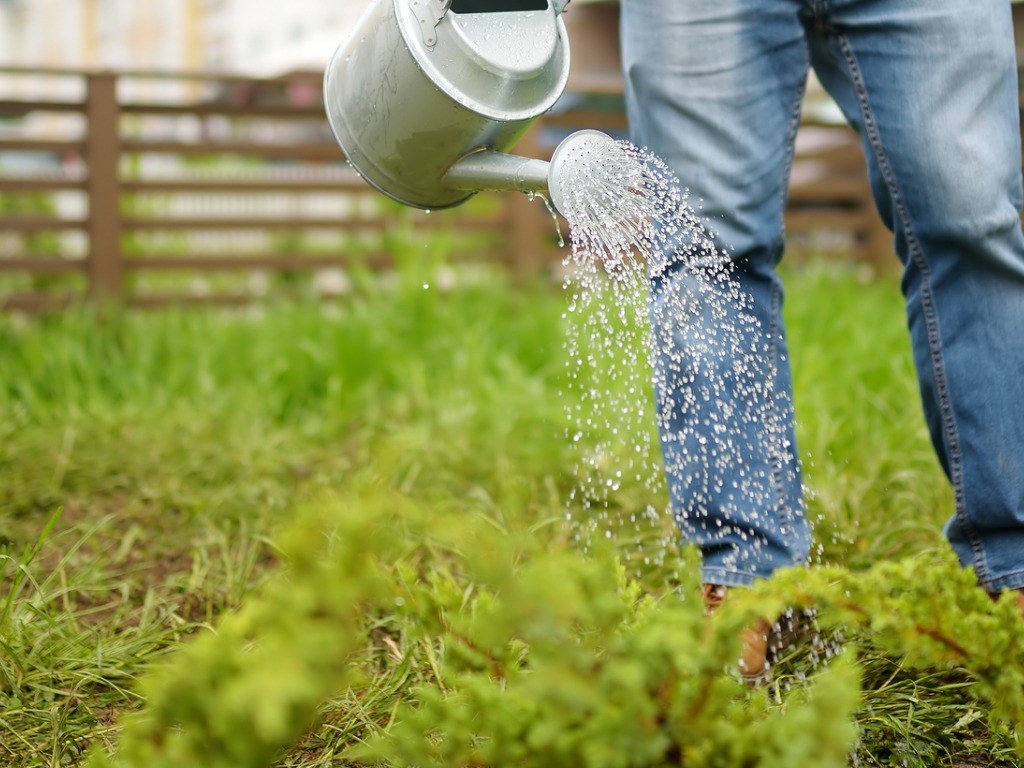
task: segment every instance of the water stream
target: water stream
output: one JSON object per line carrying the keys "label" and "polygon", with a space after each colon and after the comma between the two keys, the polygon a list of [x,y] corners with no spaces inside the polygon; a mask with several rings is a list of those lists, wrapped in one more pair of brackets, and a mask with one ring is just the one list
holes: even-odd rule
{"label": "water stream", "polygon": [[[740,529],[700,519],[711,495],[743,508],[771,509],[774,500],[766,497],[778,479],[744,466],[744,426],[755,425],[771,434],[781,406],[769,385],[774,379],[771,355],[750,338],[764,338],[750,309],[751,300],[734,278],[734,265],[689,202],[688,195],[666,165],[654,155],[623,141],[591,144],[564,164],[560,182],[563,213],[570,224],[570,251],[565,261],[568,438],[577,450],[576,482],[565,507],[573,539],[586,550],[597,538],[612,539],[633,576],[670,569],[679,561],[679,526],[734,547],[738,560],[761,547],[756,520]],[[671,519],[662,462],[669,462],[674,475],[685,478],[690,507]],[[672,443],[663,454],[655,425],[668,425]],[[652,287],[671,280],[672,290],[658,290],[652,302]],[[773,450],[786,451],[785,439],[772,439]]]}

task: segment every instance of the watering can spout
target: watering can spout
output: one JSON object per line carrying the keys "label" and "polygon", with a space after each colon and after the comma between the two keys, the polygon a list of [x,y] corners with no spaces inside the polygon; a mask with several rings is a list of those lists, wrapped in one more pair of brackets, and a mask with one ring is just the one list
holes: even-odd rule
{"label": "watering can spout", "polygon": [[617,150],[616,141],[603,132],[587,129],[575,132],[563,140],[554,151],[550,162],[513,155],[488,149],[472,152],[453,164],[444,176],[443,183],[447,189],[470,192],[488,191],[512,191],[545,195],[560,214],[566,216],[566,194],[570,185],[587,185],[588,181],[585,165],[595,159],[601,161]]}
{"label": "watering can spout", "polygon": [[446,173],[443,182],[448,189],[476,192],[484,190],[548,194],[548,177],[550,164],[544,161],[486,149],[473,152],[456,162]]}

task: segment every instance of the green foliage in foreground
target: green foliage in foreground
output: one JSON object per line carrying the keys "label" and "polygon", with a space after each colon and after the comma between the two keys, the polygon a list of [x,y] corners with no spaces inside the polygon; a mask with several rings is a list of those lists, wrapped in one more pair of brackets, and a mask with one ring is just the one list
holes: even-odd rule
{"label": "green foliage in foreground", "polygon": [[[200,638],[144,683],[147,709],[128,723],[115,759],[96,754],[92,768],[263,767],[303,731],[321,700],[354,677],[350,656],[361,643],[361,615],[391,613],[387,626],[395,646],[412,643],[436,652],[432,678],[415,687],[395,711],[393,722],[347,756],[357,762],[401,766],[571,766],[607,768],[670,766],[777,766],[781,768],[843,766],[854,748],[859,694],[856,641],[815,671],[809,681],[772,697],[768,689],[750,691],[729,671],[737,655],[739,631],[761,611],[815,606],[820,628],[864,626],[871,640],[917,669],[963,667],[991,706],[995,727],[1024,726],[1024,624],[1009,601],[995,606],[956,563],[922,559],[878,566],[858,575],[838,567],[782,573],[708,621],[694,583],[654,596],[627,579],[610,550],[583,555],[568,549],[539,550],[481,523],[456,525],[417,514],[403,498],[377,493],[363,494],[361,505],[322,502],[318,516],[294,528],[284,549],[292,554],[290,571],[212,633]],[[431,545],[432,556],[396,549],[395,531]],[[408,663],[401,653],[390,664],[400,667]]]}
{"label": "green foliage in foreground", "polygon": [[[85,311],[29,320],[0,316],[0,647],[0,764],[21,767],[80,765],[91,744],[97,761],[170,760],[201,752],[200,766],[218,758],[291,768],[335,768],[377,755],[427,764],[438,749],[476,750],[495,759],[521,747],[506,741],[539,719],[564,728],[564,738],[535,737],[555,750],[584,749],[585,718],[559,695],[619,706],[606,690],[629,692],[638,713],[665,712],[664,723],[625,719],[606,735],[645,733],[647,755],[705,738],[676,729],[665,701],[690,702],[685,685],[652,699],[647,686],[654,673],[687,663],[714,666],[714,705],[760,724],[830,709],[799,733],[785,725],[795,754],[828,728],[834,757],[851,745],[861,766],[1015,765],[1013,678],[1008,646],[980,646],[973,626],[999,643],[1010,637],[947,563],[939,530],[952,505],[922,425],[896,285],[842,269],[806,269],[787,274],[787,318],[796,380],[798,425],[818,552],[815,582],[774,585],[762,605],[820,603],[823,639],[800,645],[778,663],[771,688],[747,692],[725,672],[735,629],[749,618],[749,604],[697,623],[688,567],[680,559],[668,516],[635,522],[637,510],[664,508],[663,489],[626,480],[608,492],[601,526],[622,532],[582,557],[565,515],[586,527],[579,505],[567,505],[581,449],[566,437],[566,411],[592,383],[566,380],[566,296],[546,285],[510,287],[499,277],[432,266],[416,259],[390,284],[368,282],[337,306],[271,304],[252,311],[173,309],[96,318]],[[889,616],[904,590],[919,596],[920,611],[965,611],[964,617]],[[423,739],[414,723],[430,711],[446,719],[449,741]],[[931,636],[918,627],[953,638],[967,654],[936,648],[904,657]],[[527,612],[542,588],[566,599],[564,613]],[[830,653],[837,622],[846,645],[842,663],[815,664]],[[629,403],[622,381],[600,380],[593,386]],[[306,603],[297,584],[330,584]],[[349,583],[346,569],[357,561],[368,578]],[[890,559],[907,571],[887,576],[881,563]],[[474,712],[474,696],[493,704],[487,713]],[[646,571],[636,553],[654,555]],[[596,590],[610,602],[590,603]]]}
{"label": "green foliage in foreground", "polygon": [[292,527],[281,546],[291,565],[289,574],[268,584],[262,595],[223,620],[215,632],[203,635],[145,681],[141,691],[148,708],[132,720],[125,731],[116,762],[97,753],[94,766],[124,765],[160,767],[200,765],[219,768],[267,765],[309,725],[318,706],[350,678],[350,657],[363,641],[357,628],[361,611],[370,609],[380,588],[379,569],[367,544],[386,535],[386,531],[365,519],[351,520],[338,516],[338,552],[332,552],[319,526],[309,523]]}

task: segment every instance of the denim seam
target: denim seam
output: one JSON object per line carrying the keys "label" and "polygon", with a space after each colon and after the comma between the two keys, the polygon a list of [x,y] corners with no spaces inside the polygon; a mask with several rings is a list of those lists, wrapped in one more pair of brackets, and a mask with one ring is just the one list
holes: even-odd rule
{"label": "denim seam", "polygon": [[774,507],[781,522],[785,522],[785,533],[781,537],[792,556],[795,564],[800,564],[803,560],[798,551],[795,519],[795,512],[785,503],[786,495],[783,479],[783,465],[785,458],[785,450],[780,443],[784,438],[778,426],[778,416],[776,398],[777,390],[775,384],[778,374],[777,363],[779,331],[777,320],[781,311],[781,289],[778,282],[774,281],[772,285],[771,298],[771,315],[769,359],[772,361],[767,394],[767,414],[771,421],[770,431],[773,436],[771,443],[770,454],[773,490],[775,495]]}
{"label": "denim seam", "polygon": [[802,105],[806,91],[807,80],[806,76],[795,92],[793,104],[791,108],[786,137],[786,158],[784,170],[783,183],[779,186],[778,200],[779,224],[778,231],[780,235],[772,250],[772,263],[781,260],[781,255],[784,248],[784,233],[785,211],[788,193],[788,189],[794,160],[796,135],[799,129]]}
{"label": "denim seam", "polygon": [[[776,318],[779,311],[779,288],[777,282],[772,281],[771,296],[768,357],[770,364],[766,395],[766,416],[770,421],[770,433],[775,439],[779,433],[775,400],[777,389],[776,384],[778,373],[776,358],[778,351],[778,324]],[[769,458],[771,462],[772,483],[774,494],[774,506],[780,516],[787,513],[783,507],[784,491],[782,480],[782,453],[779,446],[773,438],[769,444]]]}
{"label": "denim seam", "polygon": [[731,587],[748,587],[757,582],[758,576],[754,574],[741,572],[719,567],[702,569],[702,580],[706,583],[711,583]]}
{"label": "denim seam", "polygon": [[979,584],[989,592],[1000,592],[1003,590],[1019,590],[1024,589],[1024,571],[1016,571],[998,577],[985,580],[979,579]]}
{"label": "denim seam", "polygon": [[824,24],[825,15],[824,0],[812,0],[812,13],[815,24],[818,29],[823,28]]}
{"label": "denim seam", "polygon": [[956,519],[970,546],[979,579],[985,580],[989,574],[982,542],[966,517],[963,481],[962,461],[957,428],[943,362],[937,315],[931,283],[930,269],[910,221],[907,209],[885,152],[860,70],[848,40],[843,34],[837,34],[837,40],[849,70],[857,96],[867,136],[880,171],[893,201],[900,226],[906,238],[911,259],[921,274],[920,302],[926,325],[929,350],[945,435],[948,442],[950,474],[954,490]]}
{"label": "denim seam", "polygon": [[1020,575],[1024,575],[1024,569],[1018,569],[1004,574],[997,579],[993,579],[993,581],[1000,580],[1004,580],[1016,576]]}
{"label": "denim seam", "polygon": [[[794,159],[796,135],[799,129],[801,112],[807,81],[805,77],[794,94],[786,137],[786,158],[783,182],[779,187],[779,226],[780,238],[775,247],[772,262],[780,261],[784,246],[784,216],[790,176]],[[783,542],[794,556],[794,562],[800,563],[803,559],[796,555],[798,551],[794,510],[789,509],[783,502],[786,496],[783,480],[783,464],[785,451],[778,445],[774,445],[771,452],[773,489],[775,494],[775,509],[781,520],[785,521],[787,533],[783,535]],[[772,283],[771,300],[771,324],[769,330],[770,346],[768,352],[771,363],[769,390],[766,394],[769,413],[774,423],[776,419],[775,397],[776,393],[778,343],[780,332],[777,319],[781,314],[781,289],[777,279]],[[772,435],[779,435],[777,424],[773,424]]]}

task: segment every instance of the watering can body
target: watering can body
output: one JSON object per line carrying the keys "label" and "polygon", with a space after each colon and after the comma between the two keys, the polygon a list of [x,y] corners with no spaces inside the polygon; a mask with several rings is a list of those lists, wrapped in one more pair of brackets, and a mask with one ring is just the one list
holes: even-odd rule
{"label": "watering can body", "polygon": [[[372,0],[350,37],[336,51],[324,75],[324,103],[333,134],[352,165],[368,182],[393,199],[416,208],[437,209],[458,205],[474,193],[473,184],[465,182],[466,173],[450,173],[459,161],[479,153],[503,153],[511,148],[535,119],[550,109],[562,92],[568,79],[570,55],[566,32],[560,14],[567,0],[491,0],[485,3],[468,0]],[[532,167],[524,160],[522,173],[536,175],[544,170]],[[526,183],[505,188],[529,188]]]}

